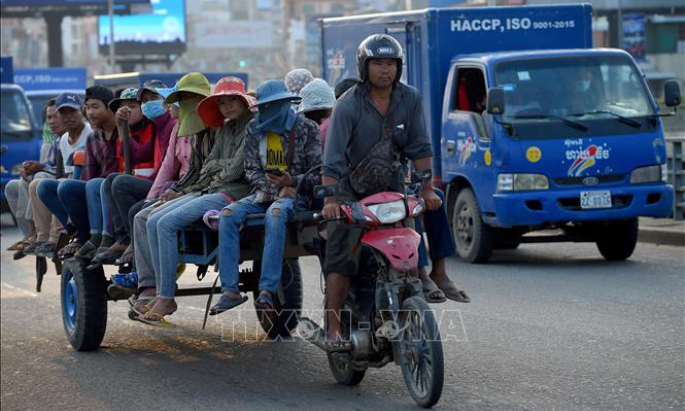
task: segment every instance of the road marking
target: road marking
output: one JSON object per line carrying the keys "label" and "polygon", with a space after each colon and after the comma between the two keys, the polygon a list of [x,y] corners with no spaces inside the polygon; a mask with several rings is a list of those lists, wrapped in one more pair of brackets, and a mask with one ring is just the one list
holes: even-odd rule
{"label": "road marking", "polygon": [[38,296],[38,294],[23,289],[12,285],[5,282],[1,282],[3,283],[0,283],[0,287],[3,289],[7,289],[12,291],[16,291],[27,295],[33,298],[39,297]]}

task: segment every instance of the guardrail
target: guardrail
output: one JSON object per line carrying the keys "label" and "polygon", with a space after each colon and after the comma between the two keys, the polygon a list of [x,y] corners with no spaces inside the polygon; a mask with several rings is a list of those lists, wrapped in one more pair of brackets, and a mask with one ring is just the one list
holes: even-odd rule
{"label": "guardrail", "polygon": [[675,190],[675,198],[673,212],[673,218],[676,220],[685,220],[685,152],[683,149],[685,145],[685,137],[666,137],[667,147],[667,168],[668,182],[674,186]]}

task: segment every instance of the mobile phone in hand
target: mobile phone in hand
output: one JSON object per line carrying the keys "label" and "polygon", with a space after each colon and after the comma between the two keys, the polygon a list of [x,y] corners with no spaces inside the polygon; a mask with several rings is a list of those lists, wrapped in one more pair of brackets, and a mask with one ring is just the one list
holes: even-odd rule
{"label": "mobile phone in hand", "polygon": [[283,174],[281,170],[277,167],[270,167],[266,168],[266,173],[278,176],[282,176]]}

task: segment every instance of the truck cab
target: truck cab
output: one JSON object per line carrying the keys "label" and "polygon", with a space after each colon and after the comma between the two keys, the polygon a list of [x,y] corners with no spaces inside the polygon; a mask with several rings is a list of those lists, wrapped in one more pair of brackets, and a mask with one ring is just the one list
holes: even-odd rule
{"label": "truck cab", "polygon": [[4,205],[5,200],[4,187],[10,180],[18,178],[21,165],[25,160],[38,160],[40,155],[40,149],[42,142],[40,129],[36,128],[30,104],[22,88],[14,84],[1,84],[0,89],[1,106],[0,131],[0,199]]}
{"label": "truck cab", "polygon": [[[541,229],[562,229],[561,236],[525,237],[527,241],[596,241],[605,257],[612,259],[629,254],[636,245],[638,216],[667,217],[673,208],[673,188],[665,183],[666,149],[657,104],[649,91],[643,74],[630,55],[622,50],[597,49],[581,49],[494,53],[460,57],[453,60],[444,96],[441,150],[443,179],[449,183],[455,237],[459,254],[470,262],[486,261],[492,248],[510,248],[524,240],[522,234]],[[604,232],[609,228],[624,235],[604,245]],[[624,250],[607,251],[606,247]]]}

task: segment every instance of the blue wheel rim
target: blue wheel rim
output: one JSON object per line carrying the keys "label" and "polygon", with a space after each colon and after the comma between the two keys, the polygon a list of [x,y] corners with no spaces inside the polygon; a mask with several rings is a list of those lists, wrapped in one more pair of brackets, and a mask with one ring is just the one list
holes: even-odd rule
{"label": "blue wheel rim", "polygon": [[72,271],[67,271],[66,275],[68,275],[68,280],[65,291],[63,305],[63,314],[66,326],[70,334],[73,334],[76,326],[76,322],[78,305],[78,286],[71,272]]}

